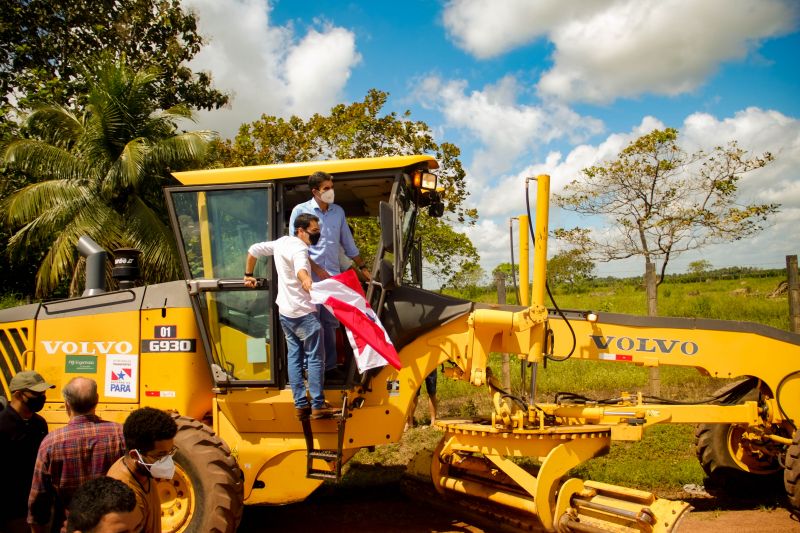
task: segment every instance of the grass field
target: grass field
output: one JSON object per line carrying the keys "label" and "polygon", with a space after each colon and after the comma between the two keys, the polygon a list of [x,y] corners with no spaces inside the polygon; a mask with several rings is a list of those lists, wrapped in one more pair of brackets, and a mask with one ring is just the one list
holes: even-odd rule
{"label": "grass field", "polygon": [[[650,428],[642,441],[630,443],[614,443],[609,455],[586,462],[572,473],[578,477],[650,490],[667,497],[680,496],[682,487],[687,484],[703,485],[703,472],[694,453],[694,426],[665,425]],[[696,317],[756,322],[782,329],[789,329],[787,296],[769,297],[783,279],[779,277],[747,278],[688,283],[664,283],[659,290],[659,316]],[[630,365],[571,360],[561,363],[549,363],[546,369],[540,369],[537,385],[537,401],[552,401],[556,391],[571,391],[595,398],[615,396],[622,391],[635,392],[648,390],[649,369]],[[560,307],[642,315],[646,313],[645,293],[640,287],[630,283],[617,282],[576,293],[558,289],[554,295]],[[344,481],[360,484],[368,481],[357,475],[360,464],[405,465],[417,450],[434,447],[441,433],[431,428],[417,428],[407,432],[400,443],[378,448],[373,454],[363,450],[351,461],[353,476]],[[440,373],[438,388],[440,418],[473,416],[491,413],[491,400],[485,389],[478,389],[464,382],[447,380]],[[710,395],[728,381],[704,377],[691,368],[661,367],[661,395],[668,398],[699,399]],[[512,390],[521,393],[520,362],[512,358]],[[417,410],[417,419],[424,424],[430,420],[426,401],[422,399]],[[496,353],[489,361],[496,375],[500,376],[501,358]],[[489,292],[474,299],[486,302],[496,301],[495,294]],[[510,294],[507,301],[514,302]]]}

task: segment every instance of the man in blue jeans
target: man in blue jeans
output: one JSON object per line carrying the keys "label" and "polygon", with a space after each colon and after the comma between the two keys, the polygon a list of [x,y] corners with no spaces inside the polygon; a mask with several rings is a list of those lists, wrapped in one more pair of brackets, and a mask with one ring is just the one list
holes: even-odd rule
{"label": "man in blue jeans", "polygon": [[[315,215],[302,214],[293,221],[294,235],[282,237],[276,240],[253,244],[248,251],[245,268],[244,283],[246,287],[256,288],[257,281],[254,277],[254,270],[259,256],[273,256],[278,278],[278,292],[276,300],[279,312],[279,320],[286,338],[289,381],[298,418],[302,420],[310,417],[314,419],[331,417],[336,411],[326,406],[323,387],[323,376],[324,368],[320,321],[317,306],[311,303],[309,291],[312,283],[308,252],[308,246],[319,241],[320,235],[319,219]],[[304,360],[307,366],[308,389],[311,399],[310,406],[303,378]]]}
{"label": "man in blue jeans", "polygon": [[[318,281],[332,275],[341,274],[340,249],[349,258],[353,260],[354,265],[368,281],[371,273],[360,255],[342,208],[334,203],[335,198],[333,176],[324,172],[315,172],[308,177],[308,184],[312,195],[311,199],[294,207],[290,217],[290,227],[294,227],[294,222],[301,213],[312,214],[320,220],[321,236],[318,242],[312,244],[309,248],[313,280]],[[336,331],[339,324],[335,317],[322,306],[320,306],[320,319],[323,330],[323,339],[326,380],[341,380],[345,376],[337,369],[336,344]]]}

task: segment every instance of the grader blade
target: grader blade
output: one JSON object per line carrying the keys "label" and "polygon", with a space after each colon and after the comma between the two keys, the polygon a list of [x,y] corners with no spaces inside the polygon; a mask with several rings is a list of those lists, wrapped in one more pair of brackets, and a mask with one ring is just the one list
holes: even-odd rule
{"label": "grader blade", "polygon": [[[595,482],[566,477],[569,470],[587,460],[606,452],[610,441],[610,429],[604,426],[591,425],[505,430],[486,424],[457,421],[441,421],[436,424],[445,430],[445,436],[430,458],[430,473],[435,489],[448,499],[464,500],[465,506],[473,510],[482,505],[494,517],[498,517],[498,508],[507,509],[505,521],[520,529],[561,532],[572,531],[596,531],[665,533],[673,531],[690,508],[687,503],[659,499],[649,492]],[[538,464],[525,469],[508,457],[532,457]],[[425,461],[418,461],[410,467],[419,473]]]}

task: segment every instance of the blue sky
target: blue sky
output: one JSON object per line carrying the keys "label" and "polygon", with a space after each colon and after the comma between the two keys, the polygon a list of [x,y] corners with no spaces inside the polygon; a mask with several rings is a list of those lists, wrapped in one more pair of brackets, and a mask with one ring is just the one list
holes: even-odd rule
{"label": "blue sky", "polygon": [[[583,168],[611,159],[629,142],[654,128],[677,127],[686,150],[709,148],[735,140],[752,153],[773,152],[776,162],[742,178],[740,201],[779,202],[782,209],[765,231],[743,242],[715,245],[671,261],[670,272],[684,271],[688,262],[702,258],[719,267],[737,265],[780,267],[786,255],[800,252],[792,231],[800,224],[800,3],[794,0],[516,0],[388,1],[182,0],[199,15],[199,28],[210,42],[193,61],[193,68],[210,71],[217,87],[234,94],[230,109],[199,113],[199,125],[231,137],[241,123],[255,121],[262,113],[281,116],[323,114],[334,104],[361,100],[371,87],[391,93],[385,112],[407,110],[431,127],[438,142],[451,141],[460,147],[471,193],[468,203],[480,211],[478,225],[464,229],[478,248],[486,271],[508,259],[508,219],[523,212],[524,177],[549,172],[556,193]],[[550,227],[582,225],[603,234],[610,223],[553,210]],[[625,276],[642,273],[641,259],[598,264],[598,273]]]}

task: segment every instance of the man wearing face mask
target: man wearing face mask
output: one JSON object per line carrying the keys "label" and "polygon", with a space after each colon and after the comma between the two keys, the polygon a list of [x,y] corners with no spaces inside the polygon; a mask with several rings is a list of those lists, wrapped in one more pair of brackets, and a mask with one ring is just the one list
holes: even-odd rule
{"label": "man wearing face mask", "polygon": [[137,527],[133,531],[148,533],[161,533],[161,504],[157,489],[157,479],[173,479],[175,467],[172,456],[178,451],[174,444],[174,439],[177,432],[177,425],[170,415],[163,411],[149,407],[145,407],[132,412],[124,422],[123,429],[127,450],[124,456],[111,466],[107,475],[123,482],[133,490],[136,496]]}
{"label": "man wearing face mask", "polygon": [[[255,288],[258,283],[253,273],[259,256],[273,256],[278,278],[278,292],[276,300],[278,307],[280,324],[284,332],[288,351],[287,356],[288,375],[298,419],[325,418],[333,415],[334,411],[326,405],[323,388],[324,363],[321,339],[321,328],[317,306],[311,303],[310,290],[312,283],[308,253],[308,246],[318,241],[320,234],[320,227],[316,216],[303,213],[293,221],[295,236],[285,236],[273,241],[255,243],[249,248],[245,266],[244,283],[246,287]],[[307,367],[308,388],[312,400],[309,404],[303,377],[304,362]]]}
{"label": "man wearing face mask", "polygon": [[58,530],[65,520],[65,511],[70,504],[72,497],[79,487],[88,481],[104,475],[111,465],[126,453],[122,427],[119,423],[101,420],[95,413],[99,398],[96,381],[85,377],[75,377],[65,385],[62,392],[69,420],[67,425],[52,432],[43,440],[39,449],[29,499],[29,522],[33,533],[44,531],[44,526],[50,521],[52,508],[54,530]]}
{"label": "man wearing face mask", "polygon": [[47,423],[43,417],[37,414],[44,406],[46,400],[45,393],[47,389],[54,388],[53,384],[47,383],[39,373],[32,371],[24,371],[16,374],[11,380],[9,386],[11,397],[9,403],[0,413],[0,461],[2,461],[3,482],[0,487],[0,531],[8,533],[18,533],[30,531],[27,521],[28,495],[30,491],[37,451],[40,444],[48,432]]}
{"label": "man wearing face mask", "polygon": [[[341,273],[340,249],[352,260],[358,270],[367,280],[371,279],[370,271],[361,257],[354,241],[352,233],[346,221],[344,210],[334,203],[335,198],[333,178],[330,174],[323,172],[315,172],[308,177],[308,184],[312,194],[311,199],[294,207],[290,219],[290,228],[298,215],[306,213],[316,216],[320,220],[321,234],[319,242],[309,247],[313,281],[317,281]],[[322,306],[319,306],[320,320],[322,324],[325,367],[325,380],[343,379],[343,374],[337,369],[336,344],[336,331],[339,324],[333,315]]]}

